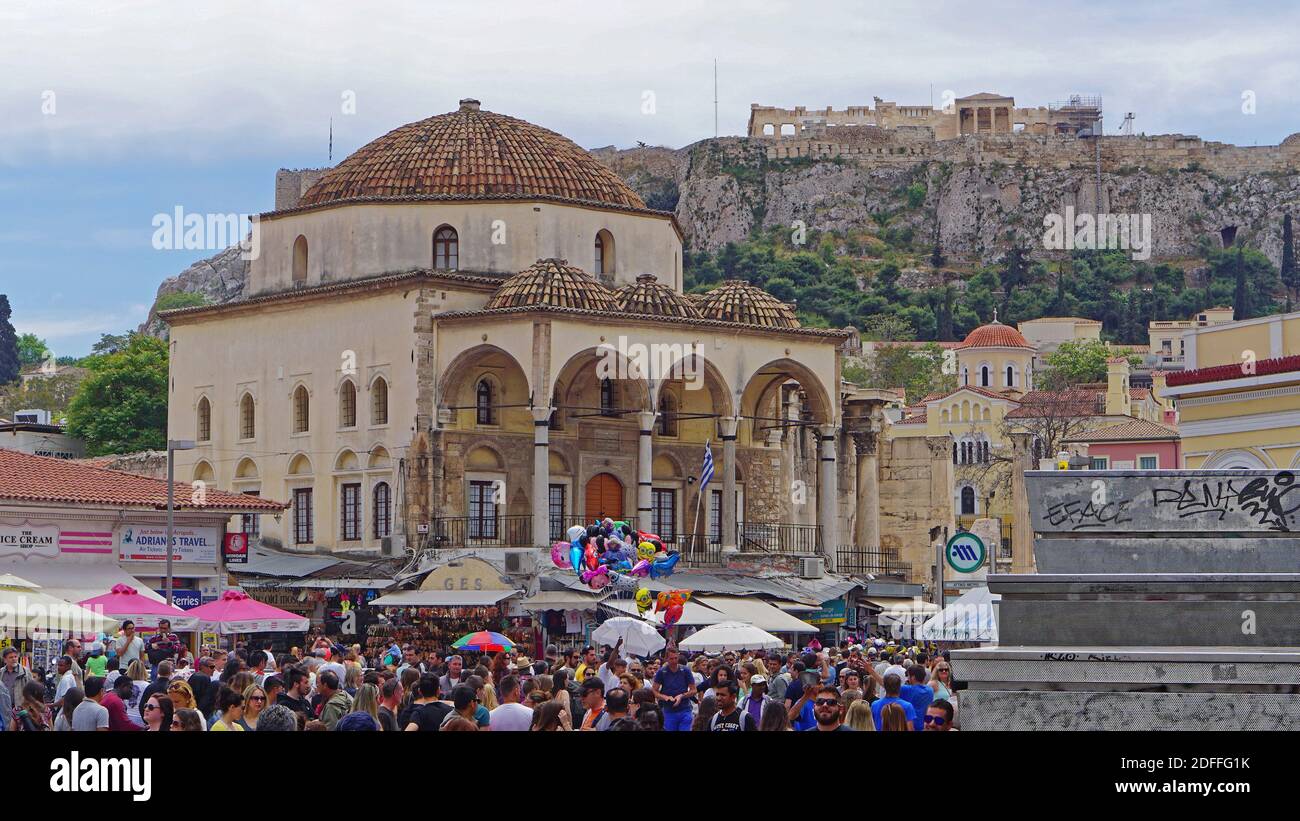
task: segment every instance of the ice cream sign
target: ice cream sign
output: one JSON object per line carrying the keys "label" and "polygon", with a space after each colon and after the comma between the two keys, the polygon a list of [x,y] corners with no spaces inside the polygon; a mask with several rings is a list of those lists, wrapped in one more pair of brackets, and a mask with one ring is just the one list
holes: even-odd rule
{"label": "ice cream sign", "polygon": [[60,527],[56,524],[36,525],[26,522],[19,524],[0,522],[0,556],[40,556],[54,558],[59,554]]}
{"label": "ice cream sign", "polygon": [[[118,528],[119,558],[123,561],[166,561],[165,548],[167,535],[165,525],[126,525]],[[217,528],[178,527],[174,527],[172,555],[174,561],[216,564],[220,535]]]}

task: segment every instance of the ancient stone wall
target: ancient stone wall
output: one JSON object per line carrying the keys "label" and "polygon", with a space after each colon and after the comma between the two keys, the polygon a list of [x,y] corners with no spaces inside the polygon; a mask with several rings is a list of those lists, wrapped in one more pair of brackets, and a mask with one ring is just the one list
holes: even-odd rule
{"label": "ancient stone wall", "polygon": [[952,485],[951,437],[941,437],[882,439],[880,445],[880,520],[881,548],[898,550],[900,560],[911,565],[912,574],[908,582],[928,584],[934,560],[930,533],[936,528],[954,528],[953,504],[950,489]]}

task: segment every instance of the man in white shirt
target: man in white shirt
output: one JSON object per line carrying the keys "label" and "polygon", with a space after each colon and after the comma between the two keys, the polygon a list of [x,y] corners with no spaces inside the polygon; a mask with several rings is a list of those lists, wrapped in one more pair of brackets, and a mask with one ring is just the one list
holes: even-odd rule
{"label": "man in white shirt", "polygon": [[504,677],[500,684],[500,693],[501,705],[490,712],[489,726],[493,732],[508,731],[529,731],[533,717],[533,710],[519,703],[520,693],[520,685],[518,677],[512,674]]}
{"label": "man in white shirt", "polygon": [[119,669],[125,671],[132,661],[141,659],[144,649],[144,642],[135,632],[135,626],[132,621],[127,620],[122,623],[122,632],[116,639],[114,645],[116,654],[119,660]]}
{"label": "man in white shirt", "polygon": [[85,680],[85,697],[72,713],[70,724],[72,731],[80,732],[91,731],[109,731],[109,710],[100,704],[103,694],[104,679],[92,676]]}
{"label": "man in white shirt", "polygon": [[[339,645],[335,645],[331,650],[331,655],[330,660],[320,666],[316,671],[317,676],[326,671],[333,671],[337,676],[340,683],[345,681],[347,671],[345,666],[342,662],[344,657],[345,650]],[[325,651],[317,651],[322,653]]]}
{"label": "man in white shirt", "polygon": [[70,656],[64,655],[59,658],[56,668],[60,678],[56,688],[54,707],[61,709],[65,695],[72,688],[78,686],[73,670],[73,662]]}

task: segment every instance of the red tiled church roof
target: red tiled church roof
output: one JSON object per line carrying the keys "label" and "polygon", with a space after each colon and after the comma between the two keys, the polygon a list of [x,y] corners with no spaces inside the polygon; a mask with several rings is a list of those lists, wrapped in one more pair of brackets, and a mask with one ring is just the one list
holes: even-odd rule
{"label": "red tiled church roof", "polygon": [[1022,334],[1013,327],[995,322],[981,326],[971,331],[957,348],[962,349],[981,347],[1035,348]]}
{"label": "red tiled church roof", "polygon": [[[0,500],[95,505],[165,509],[167,500],[167,482],[123,472],[94,467],[65,460],[32,455],[9,449],[0,449]],[[198,506],[192,503],[193,488],[187,483],[176,483],[175,508],[185,510],[242,511],[279,513],[288,506],[269,499],[206,489],[206,505]]]}

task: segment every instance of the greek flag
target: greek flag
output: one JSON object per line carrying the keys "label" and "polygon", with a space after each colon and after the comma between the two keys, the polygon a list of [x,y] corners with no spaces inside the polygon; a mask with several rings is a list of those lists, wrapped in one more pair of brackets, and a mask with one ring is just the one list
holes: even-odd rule
{"label": "greek flag", "polygon": [[702,471],[700,479],[701,491],[705,488],[713,477],[714,473],[714,463],[709,443],[706,441],[704,452]]}

